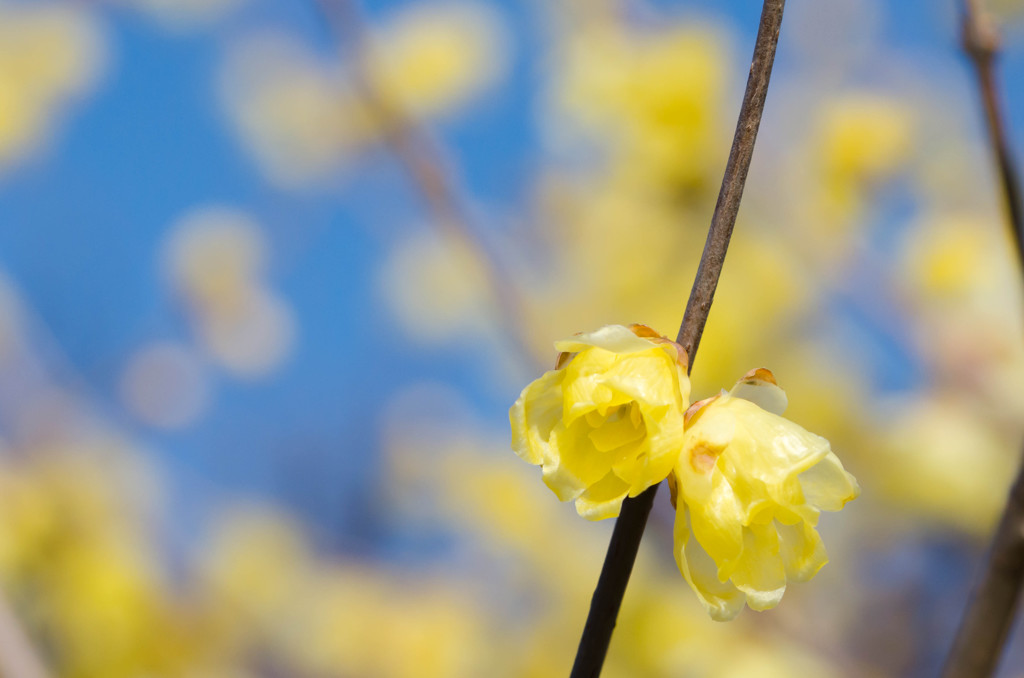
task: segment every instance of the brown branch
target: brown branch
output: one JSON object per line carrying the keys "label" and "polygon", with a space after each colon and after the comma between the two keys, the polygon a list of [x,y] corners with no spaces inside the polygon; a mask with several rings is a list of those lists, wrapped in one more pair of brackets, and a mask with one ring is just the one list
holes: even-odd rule
{"label": "brown branch", "polygon": [[[966,607],[942,673],[943,678],[978,678],[992,675],[999,661],[1008,631],[1016,614],[1024,575],[1024,466],[1022,466],[1012,486],[980,575]],[[1024,264],[1024,220],[1022,216],[1020,188],[1007,137],[994,70],[998,47],[998,36],[990,18],[982,14],[978,0],[962,0],[961,11],[963,46],[974,67],[985,111],[992,151],[999,168],[1002,191],[1018,254]]]}
{"label": "brown branch", "polygon": [[983,572],[964,613],[953,644],[942,673],[942,678],[980,678],[992,675],[998,663],[1004,642],[1017,608],[1024,570],[1024,473],[1019,473],[1010,491],[1006,506],[994,535],[992,544],[983,567]]}
{"label": "brown branch", "polygon": [[999,36],[992,17],[981,9],[979,0],[961,0],[962,45],[974,69],[985,114],[990,144],[998,169],[1005,209],[1021,262],[1024,263],[1024,213],[1018,172],[1012,155],[995,72],[995,65],[998,57]]}
{"label": "brown branch", "polygon": [[380,124],[386,142],[400,161],[434,217],[435,225],[470,247],[483,266],[488,284],[498,308],[499,321],[505,330],[502,334],[525,365],[533,368],[538,360],[530,349],[525,320],[525,305],[517,287],[500,257],[475,228],[443,150],[427,132],[378,86],[373,77],[371,48],[358,0],[316,0],[323,15],[339,41],[347,45],[353,65],[351,72],[353,83],[362,100]]}
{"label": "brown branch", "polygon": [[0,675],[4,678],[48,678],[49,674],[13,611],[4,596],[0,593]]}
{"label": "brown branch", "polygon": [[[737,216],[759,126],[762,116],[780,30],[785,0],[764,0],[751,68],[732,146],[702,257],[679,332],[677,341],[687,350],[690,370],[705,326]],[[637,497],[624,500],[621,513],[616,522],[571,673],[571,678],[595,678],[600,674],[621,604],[658,486],[654,485]]]}

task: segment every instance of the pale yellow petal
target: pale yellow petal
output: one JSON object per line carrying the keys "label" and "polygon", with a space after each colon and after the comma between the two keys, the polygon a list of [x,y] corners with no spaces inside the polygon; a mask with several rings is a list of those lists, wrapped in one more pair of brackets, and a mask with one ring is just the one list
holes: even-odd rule
{"label": "pale yellow petal", "polygon": [[532,464],[541,464],[549,455],[548,442],[552,431],[562,416],[562,402],[561,385],[565,375],[559,371],[549,371],[526,387],[510,410],[510,419],[512,435],[512,448],[519,457]]}
{"label": "pale yellow petal", "polygon": [[579,515],[589,520],[600,520],[618,516],[620,511],[622,502],[630,487],[613,473],[609,473],[605,478],[590,487],[576,499],[575,506]]}
{"label": "pale yellow petal", "polygon": [[737,588],[746,593],[748,606],[755,610],[764,610],[777,606],[786,589],[786,570],[780,551],[780,541],[778,533],[774,525],[768,525],[753,525],[744,529],[743,553],[731,575],[731,580]]}
{"label": "pale yellow petal", "polygon": [[721,581],[718,576],[716,563],[704,550],[696,539],[692,539],[688,514],[685,503],[680,501],[678,507],[674,528],[674,552],[677,564],[682,574],[712,618],[717,621],[728,621],[736,617],[746,601],[746,596],[729,581]]}
{"label": "pale yellow petal", "polygon": [[712,491],[704,501],[692,503],[686,498],[690,513],[691,530],[703,548],[717,563],[719,576],[727,578],[744,549],[743,507],[737,499],[732,488],[724,478],[717,476],[713,479]]}
{"label": "pale yellow petal", "polygon": [[676,371],[674,362],[667,352],[653,345],[649,350],[618,361],[604,374],[604,382],[618,394],[623,394],[633,401],[640,403],[642,407],[675,406],[684,409],[679,389],[673,377]]}
{"label": "pale yellow petal", "polygon": [[848,502],[859,496],[860,488],[855,478],[846,471],[837,456],[830,452],[821,461],[799,475],[798,479],[807,502],[823,510],[830,511],[838,511]]}
{"label": "pale yellow petal", "polygon": [[609,325],[591,332],[581,333],[569,338],[561,340],[555,342],[556,351],[574,353],[592,347],[597,347],[613,353],[629,353],[643,351],[651,348],[653,344],[649,340],[638,337],[633,331],[623,325]]}
{"label": "pale yellow petal", "polygon": [[781,543],[780,551],[786,570],[786,576],[793,581],[809,581],[829,560],[822,540],[816,530],[810,525],[806,523],[795,525],[778,525],[778,533]]}
{"label": "pale yellow petal", "polygon": [[730,450],[730,455],[738,457],[737,464],[748,474],[768,484],[781,484],[790,476],[801,473],[816,464],[830,452],[828,440],[807,431],[795,423],[766,411],[751,402],[737,398],[723,397],[707,408],[726,408],[736,417],[738,430],[736,440]]}
{"label": "pale yellow petal", "polygon": [[604,478],[611,469],[611,459],[608,453],[601,453],[594,449],[588,437],[591,430],[583,420],[579,420],[568,427],[561,421],[557,423],[549,439],[551,458],[551,462],[545,462],[544,471],[544,480],[559,496],[563,501],[577,496],[588,487]]}
{"label": "pale yellow petal", "polygon": [[593,427],[588,436],[595,449],[601,452],[607,452],[638,441],[645,437],[647,432],[642,420],[637,424],[632,416],[632,411],[640,409],[633,405],[619,407],[605,418],[598,417],[587,422]]}
{"label": "pale yellow petal", "polygon": [[[751,376],[740,381],[728,392],[731,397],[743,399],[753,403],[770,413],[781,416],[789,404],[784,390],[773,381],[774,377],[765,378],[755,372]],[[763,370],[768,374],[765,376],[771,376],[770,372]]]}

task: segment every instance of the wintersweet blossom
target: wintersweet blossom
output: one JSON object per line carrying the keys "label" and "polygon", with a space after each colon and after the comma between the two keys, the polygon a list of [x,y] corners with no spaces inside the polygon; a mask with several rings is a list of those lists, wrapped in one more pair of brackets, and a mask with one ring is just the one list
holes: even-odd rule
{"label": "wintersweet blossom", "polygon": [[697,403],[687,413],[685,440],[670,480],[677,509],[674,533],[676,561],[682,573],[714,620],[734,619],[745,603],[755,610],[766,610],[778,604],[789,581],[808,581],[827,561],[826,550],[815,528],[822,510],[837,511],[860,493],[857,482],[844,468],[827,441],[780,416],[788,401],[768,369],[749,372],[731,391]]}
{"label": "wintersweet blossom", "polygon": [[544,483],[563,501],[574,500],[579,515],[594,520],[617,516],[625,496],[635,496],[668,477],[683,444],[684,413],[688,405],[690,385],[686,369],[686,355],[678,345],[642,325],[610,325],[554,343],[560,354],[555,368],[528,385],[510,410],[513,449],[523,460],[542,467]]}

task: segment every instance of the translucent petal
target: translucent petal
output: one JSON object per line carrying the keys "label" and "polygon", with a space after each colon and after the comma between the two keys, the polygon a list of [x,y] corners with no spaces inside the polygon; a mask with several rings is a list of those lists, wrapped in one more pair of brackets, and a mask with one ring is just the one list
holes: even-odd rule
{"label": "translucent petal", "polygon": [[557,460],[557,472],[548,473],[547,462],[545,466],[545,481],[561,498],[565,492],[573,492],[572,497],[578,496],[578,492],[602,479],[611,469],[611,459],[609,454],[596,451],[590,441],[589,436],[591,430],[583,419],[567,427],[562,421],[557,423],[550,437],[551,461]]}
{"label": "translucent petal", "polygon": [[735,463],[748,474],[770,484],[781,484],[791,475],[801,473],[815,464],[831,452],[828,441],[779,416],[766,411],[746,400],[724,396],[706,409],[725,408],[735,416],[737,421],[736,441],[729,451],[729,455],[742,457]]}
{"label": "translucent petal", "polygon": [[562,392],[561,385],[565,374],[560,371],[549,371],[526,387],[510,410],[510,419],[512,435],[512,447],[516,454],[529,463],[537,465],[550,457],[548,443],[552,430],[562,417]]}
{"label": "translucent petal", "polygon": [[797,525],[779,525],[777,530],[781,543],[780,550],[788,578],[795,581],[809,581],[828,561],[828,556],[821,538],[814,528],[806,523],[801,523]]}
{"label": "translucent petal", "polygon": [[692,420],[689,429],[685,431],[683,446],[679,454],[675,469],[680,492],[691,504],[699,505],[707,501],[712,489],[712,480],[719,465],[723,453],[732,441],[735,431],[735,418],[727,410],[709,408],[707,412]]}
{"label": "translucent petal", "polygon": [[581,333],[573,337],[555,342],[556,350],[562,352],[579,352],[591,347],[598,347],[614,353],[630,353],[649,349],[652,343],[648,340],[639,337],[628,328],[621,325],[609,325],[591,332]]}
{"label": "translucent petal", "polygon": [[[784,412],[788,405],[788,399],[784,390],[774,383],[774,378],[768,370],[754,370],[748,376],[741,380],[730,390],[729,395],[735,398],[740,398],[753,403],[770,413],[781,416]],[[758,374],[762,372],[767,375]]]}
{"label": "translucent petal", "polygon": [[608,369],[604,376],[604,382],[616,392],[648,407],[669,406],[680,407],[682,399],[676,378],[676,365],[666,351],[657,346],[650,346],[648,350],[640,354],[631,355],[628,360],[622,359]]}
{"label": "translucent petal", "polygon": [[634,423],[634,419],[631,415],[632,411],[639,409],[634,404],[626,406],[621,406],[604,418],[598,417],[591,418],[588,414],[587,423],[593,428],[589,434],[589,439],[596,449],[601,452],[607,452],[635,442],[646,436],[646,428],[641,420],[639,425]]}
{"label": "translucent petal", "polygon": [[621,508],[621,504],[629,489],[628,485],[611,472],[605,478],[590,487],[576,499],[575,506],[579,515],[589,520],[600,520],[618,516]]}
{"label": "translucent petal", "polygon": [[689,518],[692,532],[703,548],[718,564],[718,573],[722,576],[722,570],[729,570],[735,562],[742,554],[744,545],[743,532],[743,510],[727,481],[720,476],[713,479],[713,489],[706,500],[692,504],[684,494],[690,513]]}
{"label": "translucent petal", "polygon": [[820,462],[800,474],[798,479],[807,502],[823,510],[830,511],[838,511],[848,502],[859,496],[860,488],[855,478],[846,471],[837,456],[830,451]]}
{"label": "translucent petal", "polygon": [[556,348],[573,357],[526,388],[510,411],[514,450],[525,460],[542,466],[543,480],[561,500],[581,498],[577,510],[589,517],[607,517],[616,514],[624,494],[635,495],[669,476],[684,440],[684,411],[688,405],[689,379],[677,360],[677,347],[662,338],[641,338],[623,326],[611,326],[556,343]]}
{"label": "translucent petal", "polygon": [[714,561],[704,550],[696,539],[691,538],[690,522],[685,502],[679,501],[674,528],[674,551],[677,564],[682,574],[712,618],[718,621],[728,621],[736,617],[745,603],[746,596],[729,581],[721,581],[717,575],[717,567]]}
{"label": "translucent petal", "polygon": [[786,571],[780,551],[780,542],[779,535],[774,524],[754,525],[744,528],[743,543],[743,552],[731,576],[731,580],[737,588],[746,593],[748,606],[755,610],[764,610],[777,606],[786,589]]}

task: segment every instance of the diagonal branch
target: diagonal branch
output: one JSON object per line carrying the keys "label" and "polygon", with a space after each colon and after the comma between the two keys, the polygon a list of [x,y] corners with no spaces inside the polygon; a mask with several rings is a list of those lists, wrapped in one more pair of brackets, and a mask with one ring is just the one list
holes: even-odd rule
{"label": "diagonal branch", "polygon": [[[1012,486],[979,578],[969,600],[942,673],[943,678],[978,678],[992,675],[998,663],[1007,634],[1017,610],[1024,576],[1024,465]],[[974,67],[986,116],[992,152],[998,165],[1002,191],[1018,254],[1024,264],[1024,217],[1022,213],[1020,188],[1007,136],[994,69],[998,46],[998,37],[990,18],[981,12],[979,0],[962,0],[961,11],[963,45]]]}
{"label": "diagonal branch", "polygon": [[5,596],[0,593],[0,676],[7,678],[48,678],[49,674],[36,650],[14,612],[11,608]]}
{"label": "diagonal branch", "polygon": [[[759,126],[763,111],[780,31],[785,0],[764,0],[751,68],[732,146],[704,250],[677,339],[687,352],[690,370],[706,323],[737,216]],[[571,678],[595,678],[600,674],[621,604],[658,486],[655,485],[636,497],[626,499],[616,522],[572,670]]]}
{"label": "diagonal branch", "polygon": [[998,58],[999,36],[991,16],[983,11],[978,0],[961,0],[962,45],[974,69],[985,114],[990,144],[998,169],[1005,206],[1019,256],[1024,264],[1024,213],[1018,172],[1012,155],[995,72],[995,64]]}
{"label": "diagonal branch", "polygon": [[525,305],[519,290],[499,255],[481,235],[470,219],[469,210],[442,150],[432,137],[374,82],[371,60],[372,54],[363,17],[356,0],[315,0],[338,41],[347,45],[353,65],[351,75],[354,84],[364,103],[380,123],[385,141],[402,164],[433,216],[437,226],[470,247],[478,261],[482,262],[488,285],[498,308],[499,322],[505,330],[502,334],[526,366],[534,366],[537,361],[529,346],[525,317]]}

